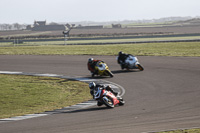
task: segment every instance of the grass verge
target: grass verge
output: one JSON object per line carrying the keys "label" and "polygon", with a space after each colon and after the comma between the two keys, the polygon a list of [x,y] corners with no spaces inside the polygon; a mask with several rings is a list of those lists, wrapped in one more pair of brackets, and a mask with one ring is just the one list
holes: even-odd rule
{"label": "grass verge", "polygon": [[145,56],[200,56],[200,42],[177,42],[175,43],[172,42],[168,43],[151,43],[135,44],[131,44],[101,45],[73,45],[59,46],[55,45],[41,46],[29,46],[9,47],[1,47],[0,52],[1,55],[117,55],[119,51],[124,51],[124,52],[136,55]]}
{"label": "grass verge", "polygon": [[63,79],[51,77],[23,76],[25,75],[6,75],[0,74],[0,118],[5,118],[27,114],[38,113],[42,112],[56,109],[76,104],[81,102],[86,101],[92,98],[89,92],[88,85],[85,83],[77,81],[70,81],[66,79]]}
{"label": "grass verge", "polygon": [[179,130],[169,131],[159,132],[155,132],[158,133],[200,133],[200,129],[187,129],[183,130]]}

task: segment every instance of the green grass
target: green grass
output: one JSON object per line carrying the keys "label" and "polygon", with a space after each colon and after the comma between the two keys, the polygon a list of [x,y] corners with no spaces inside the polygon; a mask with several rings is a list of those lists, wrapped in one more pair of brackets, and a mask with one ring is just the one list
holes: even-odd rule
{"label": "green grass", "polygon": [[59,46],[55,45],[41,46],[30,46],[10,47],[1,47],[0,50],[0,55],[117,55],[119,51],[124,51],[124,52],[136,55],[143,56],[200,56],[200,42],[180,42],[176,43],[171,42],[169,43],[153,43],[133,44],[125,44],[105,45],[71,45]]}
{"label": "green grass", "polygon": [[155,132],[158,133],[200,133],[200,129],[187,129],[183,130],[179,130],[169,131],[159,132]]}
{"label": "green grass", "polygon": [[[0,118],[4,118],[14,116],[32,113],[37,113],[41,112],[55,109],[60,108],[71,105],[87,100],[91,98],[88,87],[85,83],[81,83],[76,81],[69,81],[64,79],[54,78],[40,77],[36,77],[16,75],[0,75]],[[200,42],[190,42],[168,43],[155,43],[133,44],[106,45],[75,45],[57,46],[52,44],[58,44],[62,42],[45,42],[46,46],[36,46],[2,47],[0,49],[0,55],[117,55],[118,51],[123,51],[131,54],[143,56],[200,56]],[[178,130],[174,131],[158,132],[161,133],[200,133],[200,129],[188,129],[186,130]],[[89,43],[91,42],[86,41],[81,43]],[[75,43],[79,43],[81,42],[72,42]],[[29,43],[30,45],[33,43]]]}
{"label": "green grass", "polygon": [[38,113],[52,110],[64,107],[92,99],[89,92],[88,85],[88,84],[82,82],[76,81],[70,81],[66,79],[55,78],[51,77],[23,76],[25,75],[4,75],[0,74],[0,118],[5,118],[27,114]]}

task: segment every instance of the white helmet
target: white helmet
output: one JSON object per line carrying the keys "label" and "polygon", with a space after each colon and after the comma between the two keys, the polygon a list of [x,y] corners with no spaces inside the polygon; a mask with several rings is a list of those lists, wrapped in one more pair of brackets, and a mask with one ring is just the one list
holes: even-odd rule
{"label": "white helmet", "polygon": [[96,85],[94,82],[90,82],[89,84],[89,88],[92,89],[93,89],[97,86]]}

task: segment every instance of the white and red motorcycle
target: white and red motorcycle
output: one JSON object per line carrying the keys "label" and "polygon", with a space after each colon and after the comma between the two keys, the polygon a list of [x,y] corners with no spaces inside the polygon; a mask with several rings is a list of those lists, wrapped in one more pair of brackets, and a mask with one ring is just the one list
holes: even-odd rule
{"label": "white and red motorcycle", "polygon": [[[137,57],[132,55],[129,55],[125,60],[124,68],[128,69],[126,70],[133,69],[140,69],[138,70],[142,71],[145,69],[143,67],[139,62]],[[118,56],[117,59],[118,61]]]}
{"label": "white and red motorcycle", "polygon": [[94,99],[98,101],[99,101],[105,105],[110,108],[114,108],[116,105],[120,105],[120,106],[125,104],[125,102],[122,98],[121,96],[117,96],[117,97],[111,92],[104,89],[100,87],[96,87],[94,90],[94,94],[92,95],[94,95]]}

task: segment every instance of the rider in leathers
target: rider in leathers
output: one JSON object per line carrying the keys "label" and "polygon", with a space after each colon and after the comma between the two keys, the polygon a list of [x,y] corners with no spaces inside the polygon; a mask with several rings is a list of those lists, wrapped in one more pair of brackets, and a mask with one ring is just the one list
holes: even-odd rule
{"label": "rider in leathers", "polygon": [[121,50],[118,54],[118,60],[117,61],[119,62],[117,63],[121,65],[121,69],[124,69],[125,67],[125,62],[126,58],[131,54],[126,54],[123,52]]}
{"label": "rider in leathers", "polygon": [[[110,86],[106,86],[94,83],[95,82],[90,82],[89,85],[90,90],[90,94],[93,96],[94,92],[94,90],[96,87],[100,87],[106,90],[111,92],[116,96],[118,96],[118,92],[115,92]],[[97,106],[99,106],[103,105],[103,103],[99,101],[97,101]],[[93,97],[93,98],[94,98],[95,97]]]}
{"label": "rider in leathers", "polygon": [[88,69],[91,73],[93,78],[95,74],[98,74],[98,70],[95,70],[95,67],[97,63],[98,62],[102,60],[94,60],[93,58],[89,58],[88,60],[87,67],[88,65]]}

